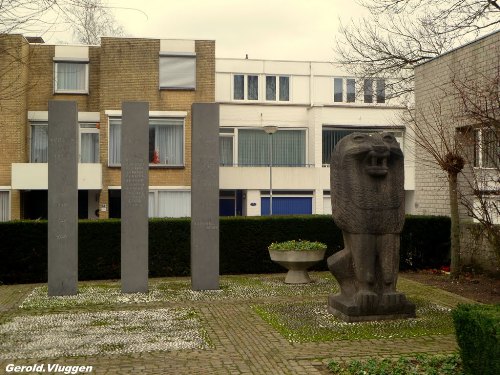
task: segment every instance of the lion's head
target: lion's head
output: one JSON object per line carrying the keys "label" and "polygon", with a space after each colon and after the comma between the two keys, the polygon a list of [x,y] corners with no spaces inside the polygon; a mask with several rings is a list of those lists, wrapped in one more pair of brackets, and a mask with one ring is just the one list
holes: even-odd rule
{"label": "lion's head", "polygon": [[353,133],[340,140],[332,153],[331,170],[331,181],[332,213],[335,221],[340,228],[352,233],[400,233],[404,222],[404,159],[399,144],[391,133],[384,132],[371,134],[363,133]]}

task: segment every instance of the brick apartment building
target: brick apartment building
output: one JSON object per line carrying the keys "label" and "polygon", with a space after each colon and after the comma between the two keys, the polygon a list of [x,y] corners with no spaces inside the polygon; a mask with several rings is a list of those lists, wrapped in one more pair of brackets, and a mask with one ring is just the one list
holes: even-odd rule
{"label": "brick apartment building", "polygon": [[0,35],[0,67],[1,71],[0,90],[0,129],[2,134],[0,164],[0,220],[47,218],[47,128],[49,100],[72,100],[78,102],[79,140],[79,218],[120,217],[120,133],[122,101],[148,101],[150,110],[150,162],[149,179],[150,191],[149,208],[151,216],[190,216],[191,154],[191,105],[195,102],[215,102],[215,41],[193,40],[172,40],[121,38],[102,38],[100,46],[45,45],[40,38],[26,38],[20,35]]}
{"label": "brick apartment building", "polygon": [[[102,38],[100,46],[46,45],[39,39],[27,39],[20,35],[0,35],[0,48],[8,53],[0,53],[0,126],[2,131],[0,167],[0,220],[47,218],[47,109],[49,100],[74,100],[78,102],[80,134],[79,151],[79,218],[95,218],[120,217],[120,130],[122,101],[140,100],[150,102],[150,124],[149,217],[175,217],[190,216],[191,173],[191,105],[195,102],[216,102],[220,104],[220,215],[256,216],[269,214],[271,202],[273,214],[327,214],[331,213],[329,165],[331,150],[342,137],[354,131],[392,131],[407,156],[412,154],[412,147],[400,118],[401,104],[386,94],[385,79],[352,77],[342,65],[328,62],[237,59],[215,59],[215,41]],[[406,212],[412,213],[415,180],[412,157],[405,159]],[[273,142],[273,190],[270,189],[269,146]],[[275,126],[278,132],[270,137],[263,131],[265,126]]]}

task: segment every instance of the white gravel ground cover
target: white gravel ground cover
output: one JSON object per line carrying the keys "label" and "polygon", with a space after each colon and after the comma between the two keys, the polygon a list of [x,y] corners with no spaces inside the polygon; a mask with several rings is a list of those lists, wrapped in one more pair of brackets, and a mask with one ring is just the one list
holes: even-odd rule
{"label": "white gravel ground cover", "polygon": [[324,273],[311,274],[314,283],[299,285],[288,285],[283,282],[284,276],[267,275],[263,276],[230,276],[222,277],[220,283],[221,290],[209,291],[192,291],[189,279],[162,279],[150,281],[149,293],[122,294],[118,283],[92,283],[81,285],[77,295],[60,297],[47,297],[47,286],[36,287],[21,304],[20,308],[30,310],[102,305],[139,304],[159,302],[204,301],[231,299],[251,299],[275,296],[308,296],[312,297],[322,294],[332,293],[338,291],[338,285],[330,274]]}
{"label": "white gravel ground cover", "polygon": [[25,316],[15,317],[10,321],[0,325],[0,359],[41,358],[50,358],[64,356],[80,356],[102,354],[117,354],[188,349],[205,349],[209,347],[207,336],[194,310],[187,308],[166,308],[162,309],[52,314],[36,316]]}

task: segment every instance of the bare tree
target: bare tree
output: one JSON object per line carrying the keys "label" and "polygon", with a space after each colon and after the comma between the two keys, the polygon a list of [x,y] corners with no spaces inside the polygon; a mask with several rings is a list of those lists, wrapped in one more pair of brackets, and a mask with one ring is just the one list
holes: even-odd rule
{"label": "bare tree", "polygon": [[437,83],[433,95],[422,102],[417,101],[416,108],[410,110],[405,115],[405,124],[413,131],[412,141],[425,152],[417,155],[419,163],[436,165],[445,173],[448,181],[451,227],[451,278],[457,279],[461,271],[460,253],[460,204],[465,210],[465,214],[476,221],[487,240],[496,251],[497,259],[500,266],[500,226],[495,224],[500,216],[500,110],[500,50],[497,50],[496,57],[490,60],[485,69],[474,69],[469,65],[456,64],[451,72],[443,71],[443,75],[450,75],[449,81],[444,80]]}
{"label": "bare tree", "polygon": [[71,22],[74,38],[79,42],[84,44],[95,45],[100,43],[100,36],[121,36],[125,34],[122,26],[118,25],[115,18],[102,0],[79,0],[78,6],[68,7],[66,13]]}
{"label": "bare tree", "polygon": [[464,148],[460,137],[456,137],[455,122],[444,111],[440,101],[433,101],[425,108],[419,107],[418,113],[411,109],[405,115],[406,125],[412,128],[414,132],[413,140],[417,146],[424,150],[426,157],[421,157],[418,161],[425,164],[437,165],[446,175],[448,180],[451,227],[451,258],[450,271],[452,279],[458,279],[460,272],[460,237],[459,194],[458,176],[463,170],[465,163],[465,159],[463,154]]}
{"label": "bare tree", "polygon": [[446,1],[424,0],[356,0],[369,11],[369,16],[359,21],[341,25],[335,49],[339,57],[339,62],[344,63],[353,75],[361,77],[384,77],[393,79],[387,82],[387,97],[403,96],[413,91],[413,68],[417,65],[498,28],[500,24],[500,3],[496,0],[456,0]]}

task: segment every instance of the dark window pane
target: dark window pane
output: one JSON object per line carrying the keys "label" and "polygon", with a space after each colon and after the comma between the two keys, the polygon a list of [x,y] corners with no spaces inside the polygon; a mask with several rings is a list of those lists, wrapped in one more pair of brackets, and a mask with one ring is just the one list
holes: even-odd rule
{"label": "dark window pane", "polygon": [[248,78],[248,95],[247,99],[250,100],[258,100],[258,76],[253,75],[249,75]]}
{"label": "dark window pane", "polygon": [[244,76],[242,75],[235,75],[234,78],[234,94],[233,98],[236,100],[243,100],[244,98]]}
{"label": "dark window pane", "polygon": [[279,100],[282,101],[289,101],[289,77],[287,76],[280,76],[279,79]]}
{"label": "dark window pane", "polygon": [[276,99],[276,76],[266,76],[266,100],[275,101]]}
{"label": "dark window pane", "polygon": [[347,98],[347,102],[355,102],[355,79],[347,79],[346,84]]}
{"label": "dark window pane", "polygon": [[372,103],[373,101],[373,80],[371,79],[365,79],[364,82],[364,102],[367,103]]}
{"label": "dark window pane", "polygon": [[377,103],[385,103],[385,80],[378,80],[376,81],[377,99]]}
{"label": "dark window pane", "polygon": [[337,143],[344,137],[357,130],[343,130],[323,129],[322,134],[322,164],[330,164],[332,152]]}
{"label": "dark window pane", "polygon": [[335,78],[334,81],[334,102],[342,102],[343,100],[343,79],[341,78]]}

